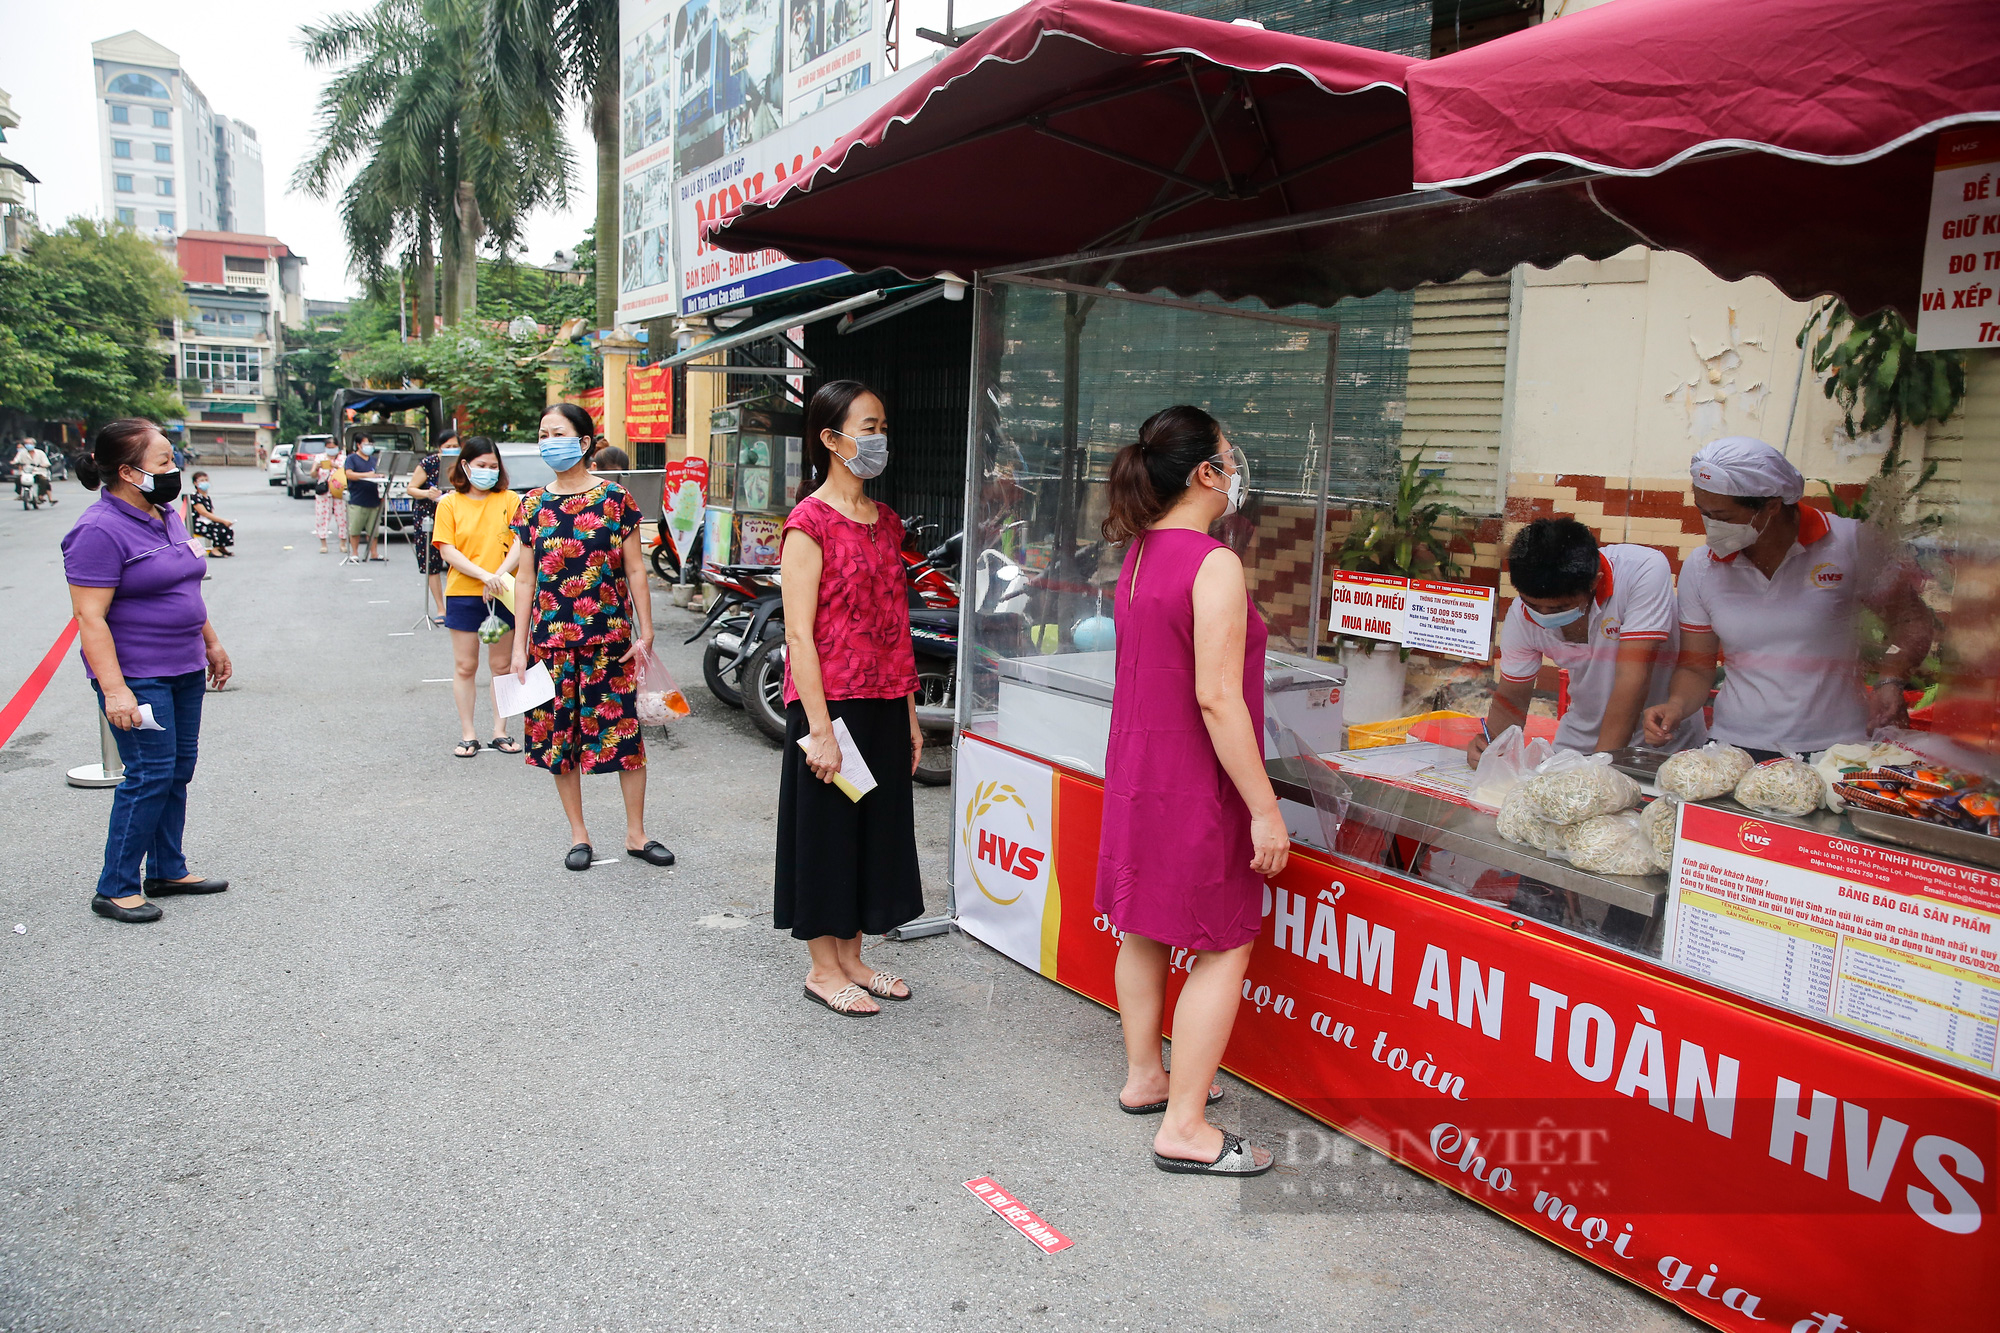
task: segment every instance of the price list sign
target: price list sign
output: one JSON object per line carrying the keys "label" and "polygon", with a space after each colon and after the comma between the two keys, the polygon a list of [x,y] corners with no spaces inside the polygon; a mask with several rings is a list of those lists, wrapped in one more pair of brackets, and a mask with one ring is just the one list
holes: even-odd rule
{"label": "price list sign", "polygon": [[1733,990],[1855,1026],[1880,1038],[1992,1075],[2000,1052],[2000,876],[1897,849],[1831,836],[1691,803],[1681,809],[1667,924],[1666,962],[1685,972]]}

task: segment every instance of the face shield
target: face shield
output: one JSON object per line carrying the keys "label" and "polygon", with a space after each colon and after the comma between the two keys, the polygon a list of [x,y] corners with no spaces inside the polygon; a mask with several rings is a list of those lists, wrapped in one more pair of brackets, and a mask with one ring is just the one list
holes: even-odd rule
{"label": "face shield", "polygon": [[[1249,488],[1247,457],[1241,449],[1227,444],[1206,462],[1207,466],[1226,475],[1228,479],[1226,487],[1210,485],[1211,488],[1225,495],[1227,502],[1223,517],[1229,517],[1239,511]],[[1190,484],[1199,484],[1200,468],[1190,475]]]}

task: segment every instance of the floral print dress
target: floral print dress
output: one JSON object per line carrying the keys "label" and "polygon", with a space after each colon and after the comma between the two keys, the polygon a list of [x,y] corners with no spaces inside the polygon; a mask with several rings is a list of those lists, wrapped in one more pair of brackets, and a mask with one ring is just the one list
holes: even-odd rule
{"label": "floral print dress", "polygon": [[529,632],[530,657],[546,664],[556,685],[556,699],[525,714],[526,761],[555,773],[595,773],[644,768],[646,758],[636,713],[636,663],[618,661],[632,644],[631,595],[622,560],[622,543],[641,523],[640,509],[628,492],[614,483],[601,483],[584,492],[564,496],[537,489],[523,500],[512,526],[533,553],[536,592]]}

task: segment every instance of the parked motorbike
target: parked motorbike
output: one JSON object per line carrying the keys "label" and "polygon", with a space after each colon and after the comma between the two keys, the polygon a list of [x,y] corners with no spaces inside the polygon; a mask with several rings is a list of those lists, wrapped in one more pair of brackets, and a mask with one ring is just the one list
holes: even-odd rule
{"label": "parked motorbike", "polygon": [[745,706],[741,686],[744,668],[754,651],[767,637],[783,635],[782,603],[777,569],[761,566],[703,564],[701,577],[712,589],[709,611],[700,627],[684,642],[692,643],[706,634],[710,635],[703,659],[703,679],[716,699],[735,709]]}

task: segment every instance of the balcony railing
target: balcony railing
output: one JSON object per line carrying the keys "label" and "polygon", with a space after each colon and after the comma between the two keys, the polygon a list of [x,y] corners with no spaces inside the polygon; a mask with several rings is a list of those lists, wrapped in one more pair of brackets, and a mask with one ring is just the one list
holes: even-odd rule
{"label": "balcony railing", "polygon": [[268,287],[268,276],[265,272],[250,273],[244,272],[224,271],[224,285],[231,287],[246,287],[264,289]]}

